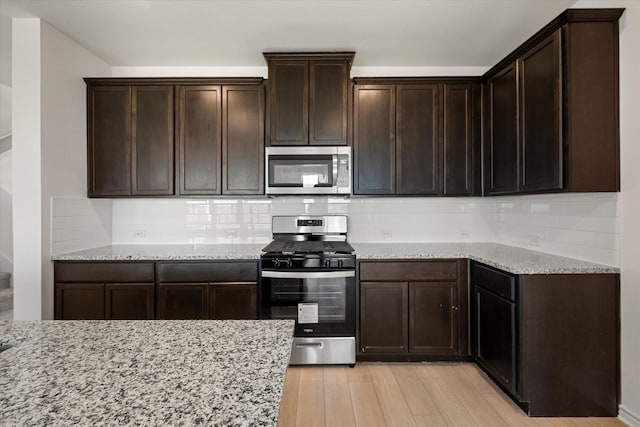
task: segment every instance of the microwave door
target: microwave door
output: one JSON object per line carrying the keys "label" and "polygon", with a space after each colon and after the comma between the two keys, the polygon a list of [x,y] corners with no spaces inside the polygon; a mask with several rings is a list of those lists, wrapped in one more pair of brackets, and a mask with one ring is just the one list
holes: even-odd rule
{"label": "microwave door", "polygon": [[334,173],[334,161],[333,156],[315,156],[311,157],[297,156],[271,156],[269,159],[269,187],[307,188],[324,187],[333,187],[335,182]]}

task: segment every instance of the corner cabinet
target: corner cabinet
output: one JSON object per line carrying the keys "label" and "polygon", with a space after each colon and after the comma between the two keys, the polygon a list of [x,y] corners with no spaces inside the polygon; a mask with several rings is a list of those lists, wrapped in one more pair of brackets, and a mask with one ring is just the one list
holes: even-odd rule
{"label": "corner cabinet", "polygon": [[349,75],[355,52],[335,52],[333,53],[263,53],[268,65],[269,108],[268,133],[268,145],[347,145],[349,141],[350,104],[349,99],[350,82]]}
{"label": "corner cabinet", "polygon": [[618,274],[563,274],[515,275],[475,262],[471,262],[471,294],[472,353],[479,366],[530,416],[617,416],[619,402],[620,316]]}
{"label": "corner cabinet", "polygon": [[87,78],[88,126],[88,197],[231,195],[264,194],[264,144],[265,90],[262,78],[178,79],[149,78],[145,79]]}
{"label": "corner cabinet", "polygon": [[369,78],[356,80],[354,87],[354,195],[381,195],[458,196],[480,194],[480,85],[473,79],[454,80]]}
{"label": "corner cabinet", "polygon": [[485,107],[485,195],[550,192],[559,191],[586,192],[619,191],[619,148],[618,21],[624,9],[569,9],[535,35],[484,75]]}
{"label": "corner cabinet", "polygon": [[468,354],[467,303],[467,260],[431,260],[427,261],[405,260],[383,260],[379,261],[359,261],[360,285],[360,312],[358,360],[408,361],[461,358]]}

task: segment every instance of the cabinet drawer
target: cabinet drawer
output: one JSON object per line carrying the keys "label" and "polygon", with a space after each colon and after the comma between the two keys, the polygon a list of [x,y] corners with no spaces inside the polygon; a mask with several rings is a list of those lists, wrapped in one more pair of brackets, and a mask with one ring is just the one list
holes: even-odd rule
{"label": "cabinet drawer", "polygon": [[360,280],[365,281],[418,281],[441,280],[457,280],[457,276],[458,260],[452,260],[450,261],[367,261],[360,262]]}
{"label": "cabinet drawer", "polygon": [[258,277],[257,262],[226,262],[185,262],[157,263],[157,278],[158,282],[256,282]]}
{"label": "cabinet drawer", "polygon": [[154,262],[63,262],[57,261],[55,264],[55,270],[54,274],[56,282],[94,282],[98,283],[119,282],[154,282]]}
{"label": "cabinet drawer", "polygon": [[477,264],[474,263],[472,269],[472,285],[481,287],[510,300],[515,301],[516,299],[516,276],[502,271]]}

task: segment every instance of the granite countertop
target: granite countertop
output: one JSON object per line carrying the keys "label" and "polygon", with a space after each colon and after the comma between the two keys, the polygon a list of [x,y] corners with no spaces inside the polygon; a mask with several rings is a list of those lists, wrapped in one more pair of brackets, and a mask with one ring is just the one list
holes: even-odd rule
{"label": "granite countertop", "polygon": [[253,260],[259,259],[263,249],[269,242],[257,244],[214,244],[192,245],[112,245],[52,256],[52,260],[82,260],[86,261],[127,260],[206,260],[227,259],[240,260],[244,259]]}
{"label": "granite countertop", "polygon": [[[358,260],[377,259],[436,259],[469,258],[514,274],[590,274],[619,273],[619,268],[496,243],[352,243]],[[209,245],[121,245],[107,246],[65,254],[53,256],[52,260],[205,260],[228,259],[258,259],[267,243],[259,244]]]}
{"label": "granite countertop", "polygon": [[515,274],[590,274],[619,273],[619,269],[615,267],[564,257],[496,243],[426,243],[424,244],[352,244],[359,259],[429,259],[468,258],[500,269]]}
{"label": "granite countertop", "polygon": [[294,322],[286,320],[230,321],[116,321],[0,321],[0,345],[16,345],[0,354],[0,425],[28,425],[32,426],[65,425],[98,426],[127,425],[165,425],[276,426],[292,341]]}

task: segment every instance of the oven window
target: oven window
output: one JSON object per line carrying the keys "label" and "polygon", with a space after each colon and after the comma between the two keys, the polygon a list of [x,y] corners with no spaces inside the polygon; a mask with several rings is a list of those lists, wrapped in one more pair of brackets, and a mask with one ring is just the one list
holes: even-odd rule
{"label": "oven window", "polygon": [[331,187],[333,184],[333,165],[332,156],[328,155],[316,155],[312,156],[269,156],[269,186],[276,187]]}
{"label": "oven window", "polygon": [[303,279],[272,279],[270,292],[271,314],[272,318],[298,320],[299,312],[299,303],[312,303],[317,304],[317,313],[318,323],[344,323],[347,315],[347,279]]}

